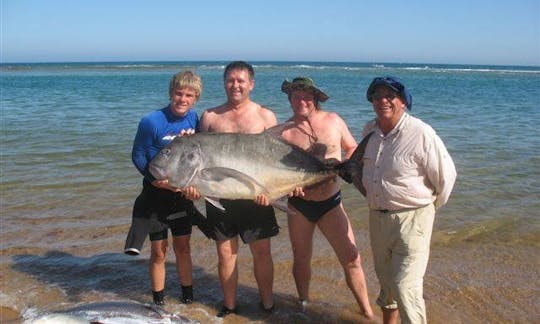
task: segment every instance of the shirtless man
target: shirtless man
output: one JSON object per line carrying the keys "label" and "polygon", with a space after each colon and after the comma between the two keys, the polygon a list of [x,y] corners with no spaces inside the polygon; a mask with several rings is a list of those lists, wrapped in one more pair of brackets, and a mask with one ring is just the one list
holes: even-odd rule
{"label": "shirtless man", "polygon": [[[340,183],[338,179],[332,179],[314,187],[306,188],[296,188],[288,201],[288,224],[294,259],[293,268],[293,273],[301,305],[306,305],[309,295],[309,287],[311,276],[311,265],[313,238],[316,225],[332,246],[344,270],[346,281],[360,308],[361,313],[369,319],[373,319],[374,315],[369,302],[365,278],[350,222],[341,202]],[[294,114],[285,124],[282,136],[285,140],[302,148],[321,160],[332,158],[342,160],[342,149],[348,158],[353,152],[357,144],[343,119],[335,113],[322,111],[319,103],[327,100],[328,96],[314,85],[310,78],[299,77],[290,82],[284,80],[281,90],[287,94]]]}
{"label": "shirtless man", "polygon": [[[251,200],[219,200],[225,209],[225,212],[208,203],[206,203],[208,223],[213,227],[219,261],[218,268],[219,277],[224,297],[223,306],[216,316],[223,317],[232,313],[236,313],[236,298],[238,281],[237,258],[239,244],[238,236],[249,246],[253,257],[254,274],[258,285],[261,300],[260,307],[267,312],[271,312],[274,308],[273,293],[273,262],[271,254],[270,237],[277,235],[279,230],[272,206],[262,206]],[[232,133],[246,133],[250,134],[259,133],[277,124],[277,119],[272,111],[250,100],[250,93],[254,87],[254,72],[252,66],[242,61],[235,61],[226,66],[224,73],[224,84],[227,97],[227,102],[217,107],[206,110],[201,117],[199,128],[201,132]],[[184,192],[189,199],[199,199],[201,194],[195,188],[191,187]]]}

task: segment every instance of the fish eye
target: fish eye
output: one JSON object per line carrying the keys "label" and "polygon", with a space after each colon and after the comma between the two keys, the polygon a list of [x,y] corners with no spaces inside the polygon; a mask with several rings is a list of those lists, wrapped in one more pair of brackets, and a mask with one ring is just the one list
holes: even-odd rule
{"label": "fish eye", "polygon": [[189,153],[187,157],[190,161],[191,160],[194,158],[194,154],[193,153]]}

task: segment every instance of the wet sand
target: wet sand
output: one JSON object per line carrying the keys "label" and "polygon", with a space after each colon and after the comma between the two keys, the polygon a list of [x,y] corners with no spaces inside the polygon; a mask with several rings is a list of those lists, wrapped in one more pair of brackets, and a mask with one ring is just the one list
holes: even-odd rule
{"label": "wet sand", "polygon": [[17,320],[19,316],[19,313],[7,307],[0,306],[0,323],[6,323],[6,324],[11,323],[15,323],[19,322]]}
{"label": "wet sand", "polygon": [[[39,236],[17,232],[6,233],[5,243],[26,235],[25,245],[1,249],[2,297],[1,323],[21,323],[19,314],[29,307],[50,311],[67,308],[75,303],[127,299],[149,302],[147,270],[148,244],[140,257],[129,257],[121,253],[128,224],[81,230],[53,228]],[[425,280],[425,295],[430,323],[540,323],[539,286],[539,255],[537,247],[506,246],[502,244],[477,242],[443,243],[439,240],[432,244],[432,252]],[[258,295],[251,268],[251,256],[246,245],[239,250],[239,300],[240,314],[228,316],[225,323],[365,323],[344,281],[341,268],[324,238],[317,231],[313,260],[313,275],[311,287],[311,304],[304,312],[296,304],[296,293],[291,273],[291,255],[284,215],[277,218],[282,228],[279,236],[272,241],[275,269],[275,290],[277,310],[271,315],[261,314],[258,308]],[[170,252],[167,267],[167,304],[165,309],[205,323],[217,321],[214,315],[220,306],[221,296],[217,275],[214,243],[208,240],[195,229],[192,240],[196,302],[189,306],[181,305],[176,298],[179,294],[174,267],[174,258]],[[374,303],[378,290],[378,284],[374,272],[365,224],[355,231],[367,279],[370,299],[377,314],[382,315]]]}

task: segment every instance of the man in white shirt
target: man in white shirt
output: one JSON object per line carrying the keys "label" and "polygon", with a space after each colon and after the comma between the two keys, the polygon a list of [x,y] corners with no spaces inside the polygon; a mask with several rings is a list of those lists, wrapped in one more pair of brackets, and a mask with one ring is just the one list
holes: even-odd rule
{"label": "man in white shirt", "polygon": [[455,166],[442,141],[431,127],[419,119],[408,114],[406,110],[412,108],[412,97],[401,81],[395,77],[378,77],[373,80],[367,91],[367,100],[372,103],[376,118],[366,124],[362,133],[364,137],[371,134],[366,146],[363,158],[363,174],[361,182],[366,191],[369,208],[370,236],[376,273],[382,289],[376,303],[382,308],[384,323],[397,323],[400,316],[402,323],[427,323],[423,293],[423,280],[429,257],[430,243],[435,211],[447,202],[453,187],[456,176]]}

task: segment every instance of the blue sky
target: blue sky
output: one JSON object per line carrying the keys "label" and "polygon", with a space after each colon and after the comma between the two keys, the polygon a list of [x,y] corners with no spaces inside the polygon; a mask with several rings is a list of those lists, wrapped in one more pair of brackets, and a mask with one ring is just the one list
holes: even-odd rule
{"label": "blue sky", "polygon": [[448,63],[500,65],[540,65],[540,0],[480,0],[426,1],[414,0],[328,0],[214,1],[196,0],[185,1],[99,0],[81,1],[73,0],[1,0],[1,62],[141,61],[224,60],[242,59],[247,60],[377,62],[414,63]]}

